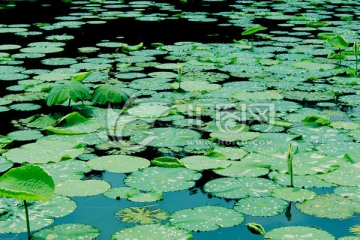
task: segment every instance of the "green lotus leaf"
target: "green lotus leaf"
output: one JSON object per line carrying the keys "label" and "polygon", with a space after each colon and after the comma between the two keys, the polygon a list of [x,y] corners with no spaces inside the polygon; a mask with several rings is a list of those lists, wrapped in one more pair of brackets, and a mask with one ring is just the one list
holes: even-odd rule
{"label": "green lotus leaf", "polygon": [[333,194],[322,194],[324,195],[319,195],[313,199],[306,201],[302,203],[297,203],[296,206],[299,210],[307,214],[315,216],[320,218],[339,219],[346,219],[351,217],[355,214],[360,212],[360,206],[356,202],[346,198]]}
{"label": "green lotus leaf", "polygon": [[206,156],[190,156],[188,157],[182,158],[181,161],[185,166],[186,168],[199,171],[207,169],[221,169],[226,168],[232,164],[232,162],[228,160],[223,160],[210,157]]}
{"label": "green lotus leaf", "polygon": [[[237,160],[242,158],[247,155],[247,152],[244,150],[239,148],[231,147],[215,147],[215,148],[206,153],[206,155],[213,157],[217,157],[227,159],[233,160]],[[218,155],[219,153],[220,155],[220,156]]]}
{"label": "green lotus leaf", "polygon": [[349,130],[360,129],[360,123],[352,122],[339,121],[336,121],[332,122],[330,126],[337,129],[342,129]]}
{"label": "green lotus leaf", "polygon": [[61,104],[70,99],[74,102],[83,101],[90,98],[90,96],[89,89],[85,86],[79,82],[69,82],[69,83],[58,85],[52,88],[47,97],[46,102],[48,106],[51,106],[57,104]]}
{"label": "green lotus leaf", "polygon": [[317,239],[318,240],[335,240],[335,237],[333,236],[329,233],[323,230],[316,228],[312,227],[294,226],[288,226],[290,227],[285,227],[277,228],[267,232],[264,239],[275,240],[281,240],[296,239],[307,240],[305,239],[313,240]]}
{"label": "green lotus leaf", "polygon": [[119,219],[123,222],[131,222],[137,224],[142,224],[144,225],[160,223],[168,218],[170,215],[169,213],[161,209],[152,209],[145,207],[131,207],[127,208],[121,209],[115,213],[115,218]]}
{"label": "green lotus leaf", "polygon": [[39,166],[24,166],[22,167],[14,168],[10,170],[4,174],[0,177],[0,196],[18,199],[19,200],[25,200],[34,201],[38,200],[45,201],[51,201],[52,197],[54,193],[54,182],[51,176]]}
{"label": "green lotus leaf", "polygon": [[0,173],[4,172],[11,168],[14,164],[14,163],[5,159],[4,157],[0,156]]}
{"label": "green lotus leaf", "polygon": [[77,157],[84,152],[84,148],[72,142],[51,140],[44,140],[36,142],[23,145],[19,148],[11,149],[3,155],[6,159],[16,163],[39,163],[58,162],[64,159],[68,159]]}
{"label": "green lotus leaf", "polygon": [[[35,231],[36,230],[43,228],[53,223],[55,217],[62,217],[67,215],[73,212],[77,207],[76,203],[70,199],[66,197],[62,196],[54,195],[51,202],[38,202],[28,201],[27,204],[30,218],[31,230]],[[17,233],[26,232],[26,225],[25,216],[24,205],[23,201],[12,199],[4,198],[0,198],[0,215],[2,216],[0,220],[0,233]]]}
{"label": "green lotus leaf", "polygon": [[[299,188],[325,188],[334,186],[334,184],[329,183],[318,178],[317,175],[303,175],[299,176],[295,175],[293,176],[294,180],[294,187]],[[290,176],[289,174],[285,174],[279,173],[274,171],[269,174],[269,178],[273,180],[273,181],[282,185],[288,186],[290,182]]]}
{"label": "green lotus leaf", "polygon": [[96,88],[92,101],[94,103],[100,104],[101,105],[105,104],[112,103],[116,104],[126,102],[129,98],[127,94],[119,89],[115,86],[111,85],[100,85],[100,86]]}
{"label": "green lotus leaf", "polygon": [[147,236],[147,240],[160,240],[158,239],[167,240],[177,240],[181,239],[188,240],[193,240],[192,234],[186,231],[187,230],[180,229],[174,226],[167,225],[153,224],[148,225],[139,225],[131,228],[127,228],[120,231],[112,235],[111,240],[132,239],[136,239],[140,236]]}
{"label": "green lotus leaf", "polygon": [[222,169],[218,169],[212,170],[216,173],[223,176],[234,177],[254,177],[263,176],[267,175],[269,171],[270,165],[265,165],[254,163],[250,163],[238,162],[232,161],[230,166],[226,168]]}
{"label": "green lotus leaf", "polygon": [[247,29],[241,33],[242,36],[249,35],[251,35],[259,31],[267,29],[266,27],[260,26],[254,26],[256,27],[252,27]]}
{"label": "green lotus leaf", "polygon": [[316,63],[317,62],[307,61],[300,61],[292,64],[292,66],[296,68],[305,69],[311,71],[320,71],[333,69],[337,66],[334,64]]}
{"label": "green lotus leaf", "polygon": [[338,240],[360,240],[360,237],[352,236],[346,236],[338,238]]}
{"label": "green lotus leaf", "polygon": [[70,80],[74,82],[81,82],[85,80],[86,78],[92,74],[91,70],[90,72],[83,72],[77,73],[71,76]]}
{"label": "green lotus leaf", "polygon": [[250,232],[254,234],[263,235],[267,232],[265,230],[262,226],[262,225],[252,222],[251,223],[247,223],[246,225]]}
{"label": "green lotus leaf", "polygon": [[105,192],[109,190],[111,186],[108,182],[100,180],[65,180],[67,181],[63,181],[56,184],[56,193],[65,196],[92,196],[100,194]]}
{"label": "green lotus leaf", "polygon": [[267,197],[250,197],[242,199],[235,203],[234,208],[235,210],[247,215],[254,216],[264,216],[262,217],[274,216],[278,215],[284,211],[288,205],[289,204],[285,201],[277,198]]}
{"label": "green lotus leaf", "polygon": [[79,180],[84,177],[84,173],[90,172],[91,170],[87,165],[85,162],[72,159],[68,159],[70,160],[64,160],[59,162],[53,163],[42,164],[41,167],[48,172],[53,178],[55,183],[68,180]]}
{"label": "green lotus leaf", "polygon": [[269,180],[261,178],[219,178],[210,181],[205,184],[204,189],[207,192],[219,197],[227,198],[232,199],[250,197],[261,197],[270,196],[272,190],[280,188],[280,186]]}
{"label": "green lotus leaf", "polygon": [[169,115],[170,108],[166,106],[159,104],[157,104],[145,103],[129,109],[128,112],[131,115],[135,117],[146,118],[154,118],[163,117]]}
{"label": "green lotus leaf", "polygon": [[193,208],[180,210],[173,213],[170,217],[169,222],[173,225],[183,228],[189,231],[210,231],[215,230],[221,227],[231,227],[240,224],[245,220],[242,214],[233,210],[224,207],[214,206],[202,206]]}
{"label": "green lotus leaf", "polygon": [[20,131],[15,131],[8,134],[7,136],[11,139],[19,141],[26,141],[35,140],[44,136],[41,133],[41,132],[34,130],[18,130]]}
{"label": "green lotus leaf", "polygon": [[134,135],[130,137],[130,140],[136,143],[144,146],[163,147],[170,147],[181,146],[192,145],[194,141],[195,141],[201,137],[200,133],[190,129],[184,129],[168,127],[166,128],[153,128],[147,131],[142,132]]}
{"label": "green lotus leaf", "polygon": [[220,131],[215,131],[210,134],[210,137],[215,138],[222,141],[248,141],[253,140],[261,135],[257,132],[234,131],[235,132],[229,131],[231,132],[226,131],[222,131],[218,130]]}
{"label": "green lotus leaf", "polygon": [[334,193],[340,196],[345,197],[354,201],[359,202],[360,202],[360,187],[346,187],[342,186],[334,189]]}
{"label": "green lotus leaf", "polygon": [[156,157],[158,158],[154,158],[151,162],[151,166],[152,165],[160,167],[174,168],[179,167],[184,167],[184,165],[179,159],[171,157]]}
{"label": "green lotus leaf", "polygon": [[105,170],[111,172],[119,173],[123,173],[134,172],[147,167],[150,165],[150,161],[144,158],[125,155],[108,155],[110,156],[105,156],[94,158],[88,161],[87,164],[89,167],[95,170]]}
{"label": "green lotus leaf", "polygon": [[[213,91],[217,89],[221,88],[221,85],[207,82],[205,81],[198,81],[194,80],[196,81],[185,81],[181,82],[180,86],[181,88],[182,89],[188,92],[198,92],[209,91]],[[177,89],[179,86],[178,82],[174,82],[176,83],[172,83],[171,86],[172,88]]]}
{"label": "green lotus leaf", "polygon": [[162,200],[163,198],[162,192],[158,191],[154,191],[142,192],[139,189],[127,187],[120,187],[116,188],[112,188],[108,191],[104,193],[104,196],[111,198],[118,199],[127,199],[134,202],[153,202]]}
{"label": "green lotus leaf", "polygon": [[274,90],[266,90],[264,91],[251,92],[241,91],[237,91],[233,94],[232,95],[234,98],[240,101],[257,101],[274,100],[278,100],[283,99],[283,96],[280,91]]}
{"label": "green lotus leaf", "polygon": [[201,174],[189,169],[183,168],[169,168],[151,167],[135,172],[131,173],[125,180],[125,184],[131,187],[139,189],[145,191],[149,191],[154,190],[164,192],[173,191],[177,191],[187,189],[195,185],[195,181],[201,177]]}
{"label": "green lotus leaf", "polygon": [[89,119],[82,116],[82,115],[77,112],[73,112],[68,114],[60,119],[58,121],[55,126],[51,126],[46,128],[46,130],[57,134],[82,134],[94,132],[100,128],[101,126],[100,122],[95,119]]}
{"label": "green lotus leaf", "polygon": [[0,134],[0,151],[4,148],[11,144],[13,141],[13,140],[6,136],[1,136]]}
{"label": "green lotus leaf", "polygon": [[345,38],[341,35],[337,35],[333,37],[327,39],[327,41],[331,46],[336,48],[343,49],[349,47],[349,44]]}
{"label": "green lotus leaf", "polygon": [[67,239],[86,239],[90,240],[95,239],[100,235],[100,230],[92,226],[85,224],[78,224],[80,223],[75,224],[71,223],[72,224],[64,224],[56,225],[52,227],[46,228],[34,233],[32,236],[32,240],[54,239],[64,238]]}
{"label": "green lotus leaf", "polygon": [[292,202],[301,202],[315,198],[317,194],[314,192],[309,190],[298,188],[279,188],[281,189],[276,189],[272,191],[271,195],[274,197],[279,198]]}
{"label": "green lotus leaf", "polygon": [[330,124],[330,120],[319,117],[314,115],[310,115],[303,119],[302,122],[303,123],[306,125],[310,125],[312,127],[316,127],[321,126],[328,125]]}
{"label": "green lotus leaf", "polygon": [[330,183],[345,186],[359,186],[360,174],[360,168],[359,164],[353,164],[343,163],[338,169],[332,172],[324,174],[318,175],[315,176],[318,177],[318,178]]}

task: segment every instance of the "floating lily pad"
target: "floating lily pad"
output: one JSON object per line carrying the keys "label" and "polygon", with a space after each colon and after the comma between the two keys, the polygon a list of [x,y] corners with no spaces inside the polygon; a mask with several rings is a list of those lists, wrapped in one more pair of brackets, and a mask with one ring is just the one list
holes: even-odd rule
{"label": "floating lily pad", "polygon": [[[212,91],[221,88],[221,85],[212,83],[210,83],[203,81],[182,81],[180,87],[181,85],[181,89],[191,92],[206,91]],[[175,89],[177,89],[179,85],[177,82],[172,84],[171,83],[171,87]]]}
{"label": "floating lily pad", "polygon": [[191,233],[187,232],[186,230],[180,229],[174,226],[167,225],[153,224],[148,225],[141,225],[130,228],[124,229],[112,235],[111,240],[130,239],[135,239],[141,236],[147,236],[147,240],[160,240],[158,239],[167,240],[178,240],[180,239],[189,240],[193,239]]}
{"label": "floating lily pad", "polygon": [[0,156],[0,173],[4,172],[6,171],[12,167],[14,163],[5,159],[4,157]]}
{"label": "floating lily pad", "polygon": [[277,228],[267,232],[265,235],[265,239],[276,240],[300,239],[304,240],[308,239],[311,240],[316,240],[314,239],[321,240],[335,240],[335,237],[331,235],[331,234],[327,232],[317,228],[298,226],[291,226],[289,227],[285,227]]}
{"label": "floating lily pad", "polygon": [[218,169],[212,170],[216,173],[223,176],[232,177],[253,177],[264,176],[268,174],[270,165],[263,165],[254,163],[250,163],[238,162],[232,161],[230,166],[226,168],[222,169]]}
{"label": "floating lily pad", "polygon": [[120,219],[121,221],[126,222],[131,222],[137,224],[141,224],[145,225],[160,223],[168,218],[170,215],[169,213],[161,209],[152,209],[144,207],[128,207],[130,208],[125,208],[120,210],[115,213],[115,217]]}
{"label": "floating lily pad", "polygon": [[204,190],[216,196],[226,198],[232,199],[250,197],[257,197],[270,196],[272,190],[279,188],[281,187],[269,180],[261,178],[221,178],[213,180],[206,183],[204,187]]}
{"label": "floating lily pad", "polygon": [[232,162],[227,160],[224,160],[213,158],[206,156],[191,156],[183,158],[182,157],[181,161],[185,166],[185,167],[190,169],[199,171],[207,169],[219,169],[226,168],[232,164]]}
{"label": "floating lily pad", "polygon": [[[73,212],[77,207],[76,203],[67,197],[55,195],[51,202],[33,202],[31,201],[27,202],[29,212],[30,220],[31,227],[32,231],[40,229],[49,225],[53,223],[55,217],[62,217],[67,215]],[[0,201],[1,210],[0,211],[2,217],[0,221],[0,233],[17,233],[26,232],[26,226],[24,206],[22,201],[11,199],[5,198],[1,198]]]}
{"label": "floating lily pad", "polygon": [[119,173],[123,173],[134,172],[147,167],[150,165],[150,161],[144,158],[125,155],[110,155],[108,156],[104,156],[92,159],[87,162],[88,166],[95,170],[105,170],[111,172]]}
{"label": "floating lily pad", "polygon": [[108,182],[100,180],[67,180],[56,184],[56,188],[55,192],[62,195],[67,196],[92,196],[100,194],[105,192],[110,189],[111,185]]}
{"label": "floating lily pad", "polygon": [[24,162],[33,163],[37,163],[58,162],[64,159],[74,158],[78,156],[84,152],[84,148],[75,143],[63,141],[58,141],[45,140],[41,141],[24,145],[19,148],[12,149],[3,155],[9,160],[16,163],[26,163]]}
{"label": "floating lily pad", "polygon": [[158,104],[147,104],[145,103],[129,109],[128,112],[131,115],[135,117],[148,118],[154,118],[163,117],[169,115],[169,112],[170,108],[166,106]]}
{"label": "floating lily pad", "polygon": [[355,214],[360,212],[360,206],[356,202],[346,198],[333,194],[325,194],[323,195],[319,195],[315,198],[304,202],[305,203],[297,203],[296,206],[299,210],[307,214],[322,218],[337,219],[346,219],[351,217]]}
{"label": "floating lily pad", "polygon": [[334,189],[334,193],[340,196],[345,197],[354,201],[359,202],[360,202],[360,187],[338,187]]}
{"label": "floating lily pad", "polygon": [[235,210],[248,215],[253,216],[264,216],[262,217],[274,216],[278,215],[283,212],[288,205],[289,204],[285,201],[277,198],[267,197],[250,197],[242,199],[235,203],[234,208]]}
{"label": "floating lily pad", "polygon": [[34,130],[18,130],[20,131],[15,131],[8,134],[7,136],[12,139],[14,140],[21,141],[26,141],[35,140],[44,136],[41,133],[41,132]]}
{"label": "floating lily pad", "polygon": [[100,234],[100,230],[92,226],[85,224],[63,224],[59,225],[56,225],[52,227],[43,229],[37,232],[36,232],[32,235],[32,239],[36,240],[37,239],[52,239],[56,238],[77,239],[96,239]]}
{"label": "floating lily pad", "polygon": [[196,180],[198,180],[201,176],[201,174],[189,169],[183,168],[170,168],[150,167],[152,168],[147,168],[140,171],[131,173],[125,180],[125,182],[128,186],[142,190],[147,191],[155,190],[164,192],[173,191],[177,191],[187,189],[194,186]]}
{"label": "floating lily pad", "polygon": [[[305,188],[325,188],[334,186],[334,184],[329,183],[320,179],[315,175],[303,175],[299,176],[295,175],[293,176],[294,182],[294,187],[300,188],[304,187]],[[269,174],[269,178],[273,180],[273,181],[282,185],[288,186],[290,183],[290,175],[288,174],[283,174],[276,172],[272,172]]]}
{"label": "floating lily pad", "polygon": [[163,198],[162,192],[158,191],[154,191],[142,192],[139,189],[127,187],[120,187],[116,188],[112,188],[108,191],[104,193],[104,196],[111,198],[118,199],[127,199],[134,202],[153,202],[162,200]]}
{"label": "floating lily pad", "polygon": [[49,163],[40,165],[53,177],[53,178],[56,184],[57,183],[62,181],[71,180],[80,180],[83,176],[84,178],[84,174],[92,170],[87,166],[85,162],[71,159],[67,160],[65,160],[55,163]]}
{"label": "floating lily pad", "polygon": [[174,225],[185,229],[189,231],[210,231],[215,230],[221,227],[230,227],[235,226],[243,222],[244,218],[242,214],[233,210],[224,207],[214,206],[203,206],[193,208],[180,210],[173,213],[170,217],[169,222]]}
{"label": "floating lily pad", "polygon": [[302,201],[313,199],[317,194],[314,192],[309,190],[298,188],[283,188],[279,189],[276,189],[272,191],[271,195],[277,198],[279,198],[292,202],[304,202]]}

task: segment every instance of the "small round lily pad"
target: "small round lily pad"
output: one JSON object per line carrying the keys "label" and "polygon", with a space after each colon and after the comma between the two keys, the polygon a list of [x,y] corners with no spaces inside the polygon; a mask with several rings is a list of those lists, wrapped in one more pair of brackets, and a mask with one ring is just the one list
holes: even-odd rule
{"label": "small round lily pad", "polygon": [[285,227],[277,228],[267,232],[265,235],[265,239],[274,240],[281,240],[296,239],[307,240],[305,239],[313,240],[317,239],[318,240],[335,240],[335,237],[329,233],[323,230],[317,228],[298,226],[292,226],[288,227]]}

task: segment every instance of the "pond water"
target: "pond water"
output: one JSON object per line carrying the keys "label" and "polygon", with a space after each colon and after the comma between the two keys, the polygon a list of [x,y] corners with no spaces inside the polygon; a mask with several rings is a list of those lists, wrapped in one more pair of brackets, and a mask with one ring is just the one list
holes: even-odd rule
{"label": "pond water", "polygon": [[[74,233],[69,239],[189,239],[297,239],[360,239],[360,80],[357,66],[360,4],[356,1],[323,0],[313,1],[192,0],[184,1],[50,1],[3,1],[0,5],[0,83],[2,88],[0,98],[0,172],[27,164],[40,165],[52,175],[56,183],[54,201],[49,204],[31,203],[30,213],[34,239],[62,239],[56,236]],[[27,239],[22,202],[2,198],[0,202],[0,239]],[[252,233],[247,227],[248,223],[260,223],[266,232],[265,236]],[[289,158],[293,152],[294,187],[290,187]]]}

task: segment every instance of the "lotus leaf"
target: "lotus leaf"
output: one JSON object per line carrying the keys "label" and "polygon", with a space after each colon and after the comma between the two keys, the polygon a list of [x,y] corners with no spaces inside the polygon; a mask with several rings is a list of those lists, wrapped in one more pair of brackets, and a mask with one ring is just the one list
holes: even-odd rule
{"label": "lotus leaf", "polygon": [[116,188],[112,188],[108,191],[104,193],[104,196],[111,198],[117,199],[121,199],[124,198],[134,202],[153,202],[162,200],[163,198],[162,192],[158,191],[141,192],[139,189],[127,187],[120,187]]}
{"label": "lotus leaf", "polygon": [[264,176],[268,174],[270,165],[264,165],[255,163],[251,163],[237,162],[233,161],[229,167],[222,169],[218,169],[212,170],[216,173],[223,176],[234,177],[253,177]]}
{"label": "lotus leaf", "polygon": [[187,189],[195,185],[195,181],[201,177],[201,174],[189,169],[183,168],[169,168],[151,167],[135,172],[131,173],[125,180],[125,182],[128,186],[142,190],[147,191],[155,190],[164,192],[173,191],[177,191]]}
{"label": "lotus leaf", "polygon": [[243,222],[244,218],[242,214],[233,210],[224,207],[214,206],[203,206],[193,208],[180,210],[173,213],[170,217],[169,222],[174,225],[185,229],[189,231],[210,231],[218,229],[220,227],[231,227],[239,224]]}
{"label": "lotus leaf", "polygon": [[56,225],[52,227],[43,229],[33,234],[32,237],[33,240],[52,239],[64,238],[67,239],[86,239],[90,240],[95,239],[100,235],[100,230],[92,226],[85,224],[59,224],[61,225]]}
{"label": "lotus leaf", "polygon": [[333,236],[329,233],[323,230],[317,228],[311,227],[295,226],[291,226],[289,227],[285,227],[277,228],[267,232],[264,239],[275,240],[301,239],[304,240],[308,239],[315,240],[335,240],[335,237]]}
{"label": "lotus leaf", "polygon": [[84,152],[84,148],[80,145],[76,144],[72,142],[51,140],[44,140],[36,142],[23,145],[19,148],[15,148],[10,150],[3,155],[6,159],[11,161],[15,163],[39,163],[58,162],[64,159],[68,159],[77,157]]}
{"label": "lotus leaf", "polygon": [[18,130],[20,131],[15,131],[8,134],[7,136],[11,139],[19,141],[24,141],[35,140],[44,136],[41,133],[41,132],[34,130]]}
{"label": "lotus leaf", "polygon": [[125,208],[120,210],[115,213],[115,217],[120,219],[121,221],[126,222],[131,222],[137,224],[142,224],[144,225],[160,223],[168,218],[170,215],[169,213],[161,209],[152,209],[145,207],[128,207],[130,208]]}
{"label": "lotus leaf", "polygon": [[128,112],[131,115],[135,117],[146,118],[154,118],[163,117],[169,115],[170,108],[161,104],[157,104],[147,103],[146,104],[142,104],[135,107],[129,109]]}
{"label": "lotus leaf", "polygon": [[299,188],[283,188],[279,189],[276,189],[272,191],[271,195],[277,198],[279,198],[292,202],[296,201],[297,202],[301,202],[315,198],[316,194],[315,192]]}
{"label": "lotus leaf", "polygon": [[127,228],[115,233],[111,238],[111,240],[130,239],[135,239],[141,236],[146,236],[147,240],[160,240],[158,239],[167,240],[189,240],[193,239],[191,233],[187,232],[186,230],[180,229],[174,226],[167,225],[153,224],[147,225],[141,225],[130,228]]}
{"label": "lotus leaf", "polygon": [[189,157],[182,158],[181,161],[185,166],[186,168],[199,171],[207,169],[221,169],[229,167],[232,163],[231,161],[218,159],[206,156],[187,156]]}
{"label": "lotus leaf", "polygon": [[184,165],[179,159],[171,157],[156,157],[158,158],[154,158],[151,162],[152,165],[160,167],[176,168],[177,167],[184,167]]}
{"label": "lotus leaf", "polygon": [[324,195],[319,195],[313,199],[306,201],[302,203],[297,203],[296,206],[299,210],[307,214],[322,218],[337,219],[344,219],[352,217],[355,213],[360,213],[360,206],[356,202],[346,198],[333,194],[322,194]]}
{"label": "lotus leaf", "polygon": [[105,104],[112,103],[116,104],[126,102],[129,98],[127,94],[123,92],[115,86],[109,85],[102,85],[95,89],[94,95],[92,101],[101,105]]}
{"label": "lotus leaf", "polygon": [[232,199],[250,197],[259,197],[270,196],[272,190],[276,189],[281,187],[271,181],[266,179],[260,178],[219,178],[210,181],[205,184],[204,189],[205,191],[210,193],[216,196],[226,198]]}
{"label": "lotus leaf", "polygon": [[358,164],[354,164],[342,163],[338,169],[332,172],[324,174],[318,175],[316,175],[318,178],[330,183],[345,186],[359,186],[360,172],[360,165]]}
{"label": "lotus leaf", "polygon": [[88,166],[95,170],[105,170],[110,172],[121,173],[135,172],[136,171],[147,167],[150,165],[150,161],[144,158],[137,157],[125,155],[108,155],[110,156],[105,156],[94,158],[87,162]]}
{"label": "lotus leaf", "polygon": [[47,171],[53,178],[56,184],[57,183],[62,181],[71,180],[80,180],[83,176],[84,178],[84,173],[90,172],[91,170],[86,164],[85,162],[72,159],[68,159],[70,160],[64,160],[59,162],[53,163],[42,164],[41,167]]}
{"label": "lotus leaf", "polygon": [[[33,230],[37,230],[47,226],[53,223],[55,217],[62,217],[67,215],[71,213],[75,210],[77,206],[75,202],[68,198],[63,196],[59,196],[55,195],[51,202],[39,203],[41,202],[33,202],[31,201],[27,202],[29,212],[29,216],[33,216],[30,219],[30,223]],[[0,220],[0,233],[17,233],[26,232],[25,212],[24,209],[23,201],[13,200],[15,199],[0,198],[0,215],[2,216]]]}
{"label": "lotus leaf", "polygon": [[234,208],[235,210],[248,215],[253,216],[261,216],[265,217],[278,215],[283,212],[288,205],[289,204],[285,201],[277,198],[267,197],[250,197],[242,199],[235,203]]}
{"label": "lotus leaf", "polygon": [[55,192],[64,196],[92,196],[100,194],[105,192],[109,190],[111,186],[108,182],[101,180],[66,180],[56,184],[56,188]]}
{"label": "lotus leaf", "polygon": [[360,202],[360,187],[345,187],[341,186],[343,187],[338,187],[334,189],[334,193],[340,196],[345,197],[354,201],[359,202]]}
{"label": "lotus leaf", "polygon": [[[315,175],[302,175],[300,176],[294,175],[294,187],[300,188],[304,187],[305,188],[325,188],[330,187],[335,185],[332,184],[327,182],[320,179]],[[287,186],[289,183],[290,175],[288,174],[283,174],[276,172],[272,172],[269,174],[269,178],[273,180],[274,182]]]}
{"label": "lotus leaf", "polygon": [[65,101],[69,99],[73,101],[74,102],[83,101],[90,98],[89,89],[79,82],[71,82],[66,84],[60,85],[58,85],[52,88],[47,97],[46,101],[48,106],[51,106],[57,104],[61,104],[65,102]]}

